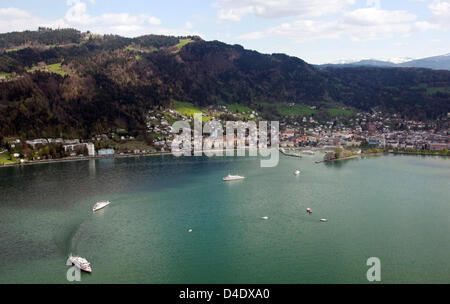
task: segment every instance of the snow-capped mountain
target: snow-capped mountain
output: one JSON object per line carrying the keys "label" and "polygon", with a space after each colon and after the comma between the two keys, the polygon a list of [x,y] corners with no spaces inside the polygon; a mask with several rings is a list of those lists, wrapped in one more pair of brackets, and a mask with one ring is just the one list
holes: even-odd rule
{"label": "snow-capped mountain", "polygon": [[424,58],[420,59],[416,59],[405,57],[396,57],[383,60],[371,59],[357,59],[341,60],[334,63],[318,65],[319,68],[332,67],[360,66],[383,67],[405,67],[426,68],[438,70],[450,70],[450,52],[449,54]]}

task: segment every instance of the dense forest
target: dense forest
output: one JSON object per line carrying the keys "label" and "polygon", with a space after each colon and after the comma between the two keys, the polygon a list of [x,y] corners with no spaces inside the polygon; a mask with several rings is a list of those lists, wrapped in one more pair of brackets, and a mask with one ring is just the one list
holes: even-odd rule
{"label": "dense forest", "polygon": [[29,137],[52,136],[79,136],[86,137],[103,132],[115,127],[126,128],[135,132],[145,131],[145,114],[150,108],[170,106],[172,100],[187,101],[202,106],[220,103],[238,103],[248,105],[283,102],[322,107],[332,103],[363,110],[377,109],[400,113],[406,117],[425,120],[437,118],[450,112],[450,72],[408,68],[370,68],[366,67],[317,69],[298,58],[280,54],[267,55],[245,49],[238,45],[230,45],[216,41],[207,42],[198,37],[175,37],[152,35],[134,38],[128,38],[112,35],[101,36],[70,29],[54,30],[41,28],[37,31],[0,34],[0,132],[3,136],[16,135]]}

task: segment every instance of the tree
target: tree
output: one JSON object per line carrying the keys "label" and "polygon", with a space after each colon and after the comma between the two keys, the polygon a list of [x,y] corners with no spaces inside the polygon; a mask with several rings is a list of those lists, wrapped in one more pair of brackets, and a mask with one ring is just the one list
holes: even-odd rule
{"label": "tree", "polygon": [[335,159],[338,159],[342,157],[344,152],[344,149],[341,147],[337,147],[333,150],[336,150],[334,151],[335,155]]}
{"label": "tree", "polygon": [[335,152],[327,152],[324,157],[325,162],[326,161],[330,161],[336,159],[336,155]]}

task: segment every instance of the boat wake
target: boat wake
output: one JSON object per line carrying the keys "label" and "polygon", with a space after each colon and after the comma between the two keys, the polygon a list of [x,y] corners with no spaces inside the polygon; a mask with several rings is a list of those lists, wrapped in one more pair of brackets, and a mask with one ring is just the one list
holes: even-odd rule
{"label": "boat wake", "polygon": [[66,258],[71,251],[74,255],[77,251],[77,248],[80,241],[81,231],[83,226],[86,221],[85,219],[79,219],[65,225],[65,227],[57,233],[55,237],[55,241],[59,250],[60,254]]}

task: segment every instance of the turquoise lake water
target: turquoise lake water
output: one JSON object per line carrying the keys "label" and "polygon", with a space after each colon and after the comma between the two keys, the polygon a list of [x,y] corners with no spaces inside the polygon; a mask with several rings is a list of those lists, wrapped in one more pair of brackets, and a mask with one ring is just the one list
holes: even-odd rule
{"label": "turquoise lake water", "polygon": [[[322,155],[299,158],[282,156],[276,168],[260,168],[260,159],[249,157],[194,157],[176,158],[171,156],[83,161],[8,168],[0,168],[0,283],[66,283],[66,259],[71,252],[85,257],[92,263],[93,274],[82,274],[82,283],[366,283],[367,259],[374,256],[380,258],[382,283],[450,283],[450,158],[390,155],[351,160],[329,164],[314,164]],[[113,204],[93,215],[91,208],[98,200],[110,200]],[[221,179],[230,173],[247,176],[245,180],[226,183]],[[299,177],[292,174],[297,168],[303,172]],[[305,211],[309,207],[314,211],[308,216]],[[327,218],[329,222],[321,223],[320,218]]]}

